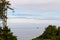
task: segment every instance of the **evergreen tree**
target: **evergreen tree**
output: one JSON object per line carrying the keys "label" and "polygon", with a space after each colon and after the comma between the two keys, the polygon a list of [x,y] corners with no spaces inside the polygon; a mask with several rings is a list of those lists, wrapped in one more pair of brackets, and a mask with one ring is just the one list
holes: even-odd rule
{"label": "evergreen tree", "polygon": [[9,28],[8,27],[4,27],[3,30],[1,26],[0,29],[0,40],[17,40],[17,37],[13,35],[13,34]]}
{"label": "evergreen tree", "polygon": [[13,34],[9,28],[8,29],[7,22],[7,10],[8,8],[12,10],[14,10],[8,6],[12,5],[8,2],[10,1],[2,0],[0,0],[0,18],[3,22],[2,21],[3,26],[1,27],[0,28],[0,40],[17,40],[17,37],[13,35]]}

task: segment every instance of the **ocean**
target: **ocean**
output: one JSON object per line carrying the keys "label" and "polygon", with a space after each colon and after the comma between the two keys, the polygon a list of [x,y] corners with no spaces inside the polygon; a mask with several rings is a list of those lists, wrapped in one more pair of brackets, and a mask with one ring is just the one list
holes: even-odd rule
{"label": "ocean", "polygon": [[[44,31],[47,26],[51,24],[44,24],[46,23],[41,24],[29,23],[8,23],[9,28],[11,28],[11,32],[12,31],[14,35],[16,35],[18,40],[32,40],[32,39],[37,37],[41,35]],[[58,23],[53,23],[55,24],[50,23],[53,25],[60,26],[60,24]]]}

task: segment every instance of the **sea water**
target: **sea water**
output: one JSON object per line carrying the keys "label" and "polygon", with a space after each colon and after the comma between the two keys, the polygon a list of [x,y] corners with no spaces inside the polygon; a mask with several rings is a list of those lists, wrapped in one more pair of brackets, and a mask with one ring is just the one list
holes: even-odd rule
{"label": "sea water", "polygon": [[[45,29],[49,24],[45,24],[44,22],[44,24],[40,24],[28,23],[24,24],[26,23],[8,23],[9,28],[11,28],[11,32],[12,31],[14,35],[16,35],[18,40],[32,40],[32,39],[37,37],[41,35],[44,31]],[[60,24],[58,23],[56,24],[55,22],[53,25],[59,26]]]}

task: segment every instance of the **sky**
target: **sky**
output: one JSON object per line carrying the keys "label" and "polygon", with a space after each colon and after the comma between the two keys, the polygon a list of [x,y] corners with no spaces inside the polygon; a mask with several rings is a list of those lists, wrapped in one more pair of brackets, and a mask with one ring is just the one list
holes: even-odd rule
{"label": "sky", "polygon": [[[10,24],[10,27],[14,27],[15,28],[15,27],[19,29],[16,30],[16,29],[15,29],[15,32],[21,40],[21,38],[23,39],[23,38],[26,38],[25,40],[29,37],[29,38],[33,36],[32,34],[36,35],[36,34],[38,34],[38,32],[40,32],[40,33],[43,31],[43,28],[47,27],[44,24],[50,25],[50,24],[56,25],[57,26],[57,25],[60,26],[60,0],[9,0],[12,5],[11,6],[14,9],[15,12],[14,13],[11,10],[8,10],[8,21],[7,21],[8,23],[12,23]],[[33,28],[33,27],[39,27],[40,28],[40,30],[38,29],[39,31],[35,30],[34,29],[31,31],[31,29],[30,28],[32,27]],[[20,30],[20,28],[29,28],[30,29],[30,31],[29,30],[24,30],[22,31],[22,30]],[[28,35],[25,34],[24,33],[26,33],[26,32],[29,33]],[[30,35],[30,32],[33,32],[33,33],[31,33],[31,35]],[[11,26],[11,25],[13,25],[13,26]],[[20,30],[19,32],[18,30]],[[23,35],[25,35],[24,37]],[[28,37],[26,37],[27,35]],[[19,37],[22,36],[22,37]],[[35,33],[37,33],[35,34]],[[19,35],[21,35],[19,36]],[[13,23],[13,24],[12,24]],[[37,31],[37,32],[36,31]],[[32,36],[31,36],[32,35]],[[34,37],[35,37],[35,36]]]}
{"label": "sky", "polygon": [[[9,0],[12,5],[11,4],[12,9],[13,7],[15,12],[13,13],[10,9],[8,12],[8,16],[10,17],[14,17],[19,18],[17,19],[23,21],[20,23],[25,22],[32,22],[32,21],[35,22],[33,21],[45,20],[60,20],[60,0],[12,0],[14,1],[10,0]],[[30,21],[28,21],[29,19]],[[13,20],[13,19],[12,18],[12,20]],[[43,22],[44,21],[42,21],[42,22]],[[45,22],[46,22],[47,21],[45,21]],[[48,22],[49,22],[50,21],[48,21]]]}

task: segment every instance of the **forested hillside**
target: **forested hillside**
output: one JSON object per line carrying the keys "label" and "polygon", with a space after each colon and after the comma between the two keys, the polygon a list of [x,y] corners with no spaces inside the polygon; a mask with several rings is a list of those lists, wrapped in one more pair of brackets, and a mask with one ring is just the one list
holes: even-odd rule
{"label": "forested hillside", "polygon": [[32,39],[33,40],[60,40],[60,27],[57,28],[55,25],[49,25],[45,30],[43,33],[43,34],[36,38]]}

